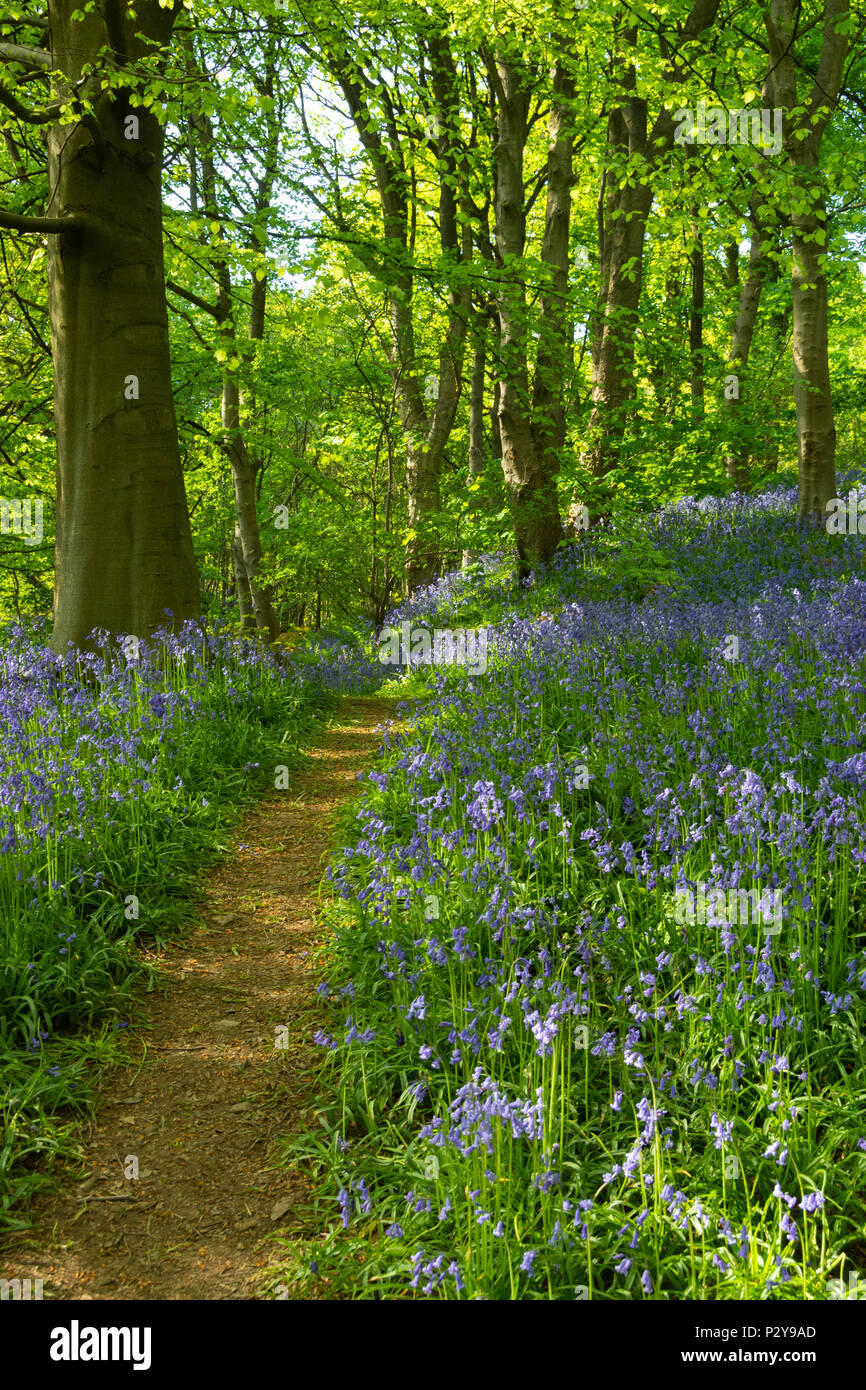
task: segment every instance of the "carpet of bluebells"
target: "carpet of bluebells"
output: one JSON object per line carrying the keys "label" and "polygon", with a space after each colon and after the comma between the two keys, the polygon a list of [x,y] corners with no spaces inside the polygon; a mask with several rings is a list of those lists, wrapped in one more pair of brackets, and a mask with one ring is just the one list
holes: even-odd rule
{"label": "carpet of bluebells", "polygon": [[262,785],[265,752],[278,744],[282,763],[295,752],[305,724],[341,690],[366,688],[378,673],[360,648],[324,641],[280,658],[222,628],[188,625],[179,635],[159,634],[149,646],[100,637],[94,652],[54,656],[41,634],[11,627],[0,643],[0,1100],[0,1224],[33,1184],[28,1160],[58,1151],[62,1129],[51,1118],[85,1098],[92,1050],[75,1033],[85,1026],[108,1034],[122,1028],[127,989],[141,971],[132,945],[139,933],[158,941],[188,915],[201,858],[214,847],[228,810]]}
{"label": "carpet of bluebells", "polygon": [[[448,666],[411,676],[425,696],[407,707],[406,726],[391,728],[333,872],[333,934],[321,990],[329,1023],[316,1037],[332,1067],[334,1103],[316,1154],[332,1185],[334,1220],[328,1236],[293,1253],[297,1285],[322,1298],[326,1283],[355,1297],[531,1299],[827,1299],[835,1278],[866,1269],[866,759],[864,539],[797,529],[794,493],[783,488],[750,500],[683,499],[642,523],[663,564],[664,580],[638,603],[626,584],[604,584],[603,540],[585,537],[516,595],[496,561],[443,580],[390,617],[434,625],[489,622],[489,670],[475,678]],[[733,889],[778,893],[779,921],[723,908]],[[705,920],[685,921],[676,897],[703,889],[711,905]]]}

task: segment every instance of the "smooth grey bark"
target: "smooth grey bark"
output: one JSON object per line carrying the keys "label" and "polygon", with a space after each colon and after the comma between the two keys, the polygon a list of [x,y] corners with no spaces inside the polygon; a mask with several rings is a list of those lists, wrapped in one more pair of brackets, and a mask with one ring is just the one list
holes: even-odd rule
{"label": "smooth grey bark", "polygon": [[745,377],[764,279],[765,255],[763,248],[764,235],[759,228],[754,228],[750,244],[749,262],[745,278],[741,284],[737,311],[731,334],[731,346],[727,369],[728,376],[736,378],[725,395],[725,407],[729,444],[725,459],[726,476],[742,491],[748,490],[750,479],[749,459],[750,451],[748,440],[743,437],[743,411],[746,382]]}
{"label": "smooth grey bark", "polygon": [[[533,382],[532,413],[534,443],[543,477],[553,480],[552,503],[556,502],[555,480],[559,472],[566,431],[565,394],[573,369],[573,318],[569,298],[571,204],[573,184],[574,136],[572,105],[575,94],[573,77],[563,66],[554,69],[547,167],[547,192],[541,260],[546,272],[540,297],[539,337]],[[558,506],[551,506],[556,522],[561,527]]]}
{"label": "smooth grey bark", "polygon": [[[47,138],[50,205],[55,223],[74,222],[74,231],[53,231],[48,240],[48,271],[57,448],[57,524],[53,648],[83,645],[94,628],[146,638],[169,619],[175,627],[200,613],[200,595],[178,441],[170,362],[162,236],[162,127],[144,108],[131,109],[123,89],[93,94],[94,112],[75,123],[49,125]],[[119,3],[74,21],[78,0],[49,0],[51,66],[64,74],[58,97],[66,98],[81,80],[84,65],[126,67],[169,44],[180,3],[164,8],[154,0],[139,0],[134,22]]]}

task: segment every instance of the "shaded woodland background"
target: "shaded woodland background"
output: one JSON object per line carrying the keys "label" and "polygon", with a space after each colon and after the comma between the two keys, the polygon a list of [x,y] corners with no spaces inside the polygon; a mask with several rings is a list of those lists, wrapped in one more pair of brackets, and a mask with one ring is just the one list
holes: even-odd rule
{"label": "shaded woodland background", "polygon": [[[55,1],[10,7],[1,17],[0,279],[6,308],[0,330],[0,496],[41,500],[46,522],[39,545],[18,535],[8,513],[0,546],[0,605],[6,616],[55,613],[55,646],[82,641],[93,626],[147,635],[170,608],[176,619],[235,605],[239,622],[271,637],[288,628],[378,623],[395,600],[482,552],[513,550],[524,575],[592,520],[623,508],[638,513],[675,497],[748,489],[779,468],[799,468],[801,519],[822,520],[840,468],[859,459],[864,429],[864,12],[860,3],[728,5],[719,0],[641,5],[514,2],[491,13],[469,5],[263,3],[259,6]],[[779,113],[784,147],[713,142],[712,110]],[[703,106],[712,116],[699,140],[683,143],[684,114]]]}

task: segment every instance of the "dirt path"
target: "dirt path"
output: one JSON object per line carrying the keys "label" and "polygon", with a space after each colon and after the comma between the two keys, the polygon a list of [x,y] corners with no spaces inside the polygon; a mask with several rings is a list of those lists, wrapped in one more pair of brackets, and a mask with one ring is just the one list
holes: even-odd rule
{"label": "dirt path", "polygon": [[345,699],[307,764],[291,775],[289,790],[270,793],[238,827],[235,849],[208,883],[201,926],[182,944],[163,951],[157,960],[161,987],[145,999],[131,1028],[130,1065],[110,1076],[94,1123],[85,1134],[86,1177],[35,1203],[33,1228],[3,1245],[0,1274],[44,1279],[44,1298],[214,1300],[256,1297],[261,1288],[269,1235],[292,1225],[292,1208],[303,1192],[267,1166],[273,1138],[308,1125],[312,1114],[308,1072],[315,1063],[316,983],[308,955],[321,937],[315,922],[316,894],[332,839],[331,814],[358,791],[355,774],[369,764],[380,741],[376,726],[395,715],[392,701],[358,697]]}

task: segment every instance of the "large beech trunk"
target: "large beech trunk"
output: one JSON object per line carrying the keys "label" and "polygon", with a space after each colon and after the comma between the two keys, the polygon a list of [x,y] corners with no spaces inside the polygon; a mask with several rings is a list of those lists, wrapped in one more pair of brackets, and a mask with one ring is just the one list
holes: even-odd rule
{"label": "large beech trunk", "polygon": [[[185,494],[172,389],[163,261],[161,172],[163,141],[161,126],[142,107],[131,111],[122,93],[115,98],[99,95],[92,123],[49,127],[48,149],[52,217],[75,218],[75,228],[49,237],[48,264],[57,443],[57,530],[53,647],[59,651],[83,643],[94,628],[146,637],[171,614],[174,625],[199,614],[199,586]],[[163,46],[169,41],[176,11],[149,0],[139,0],[135,21],[108,5],[117,18],[109,27],[98,13],[73,22],[76,0],[51,0],[52,65],[74,83],[86,62],[99,67],[99,50],[110,41],[119,62],[131,62],[153,49],[134,36],[139,33]]]}

